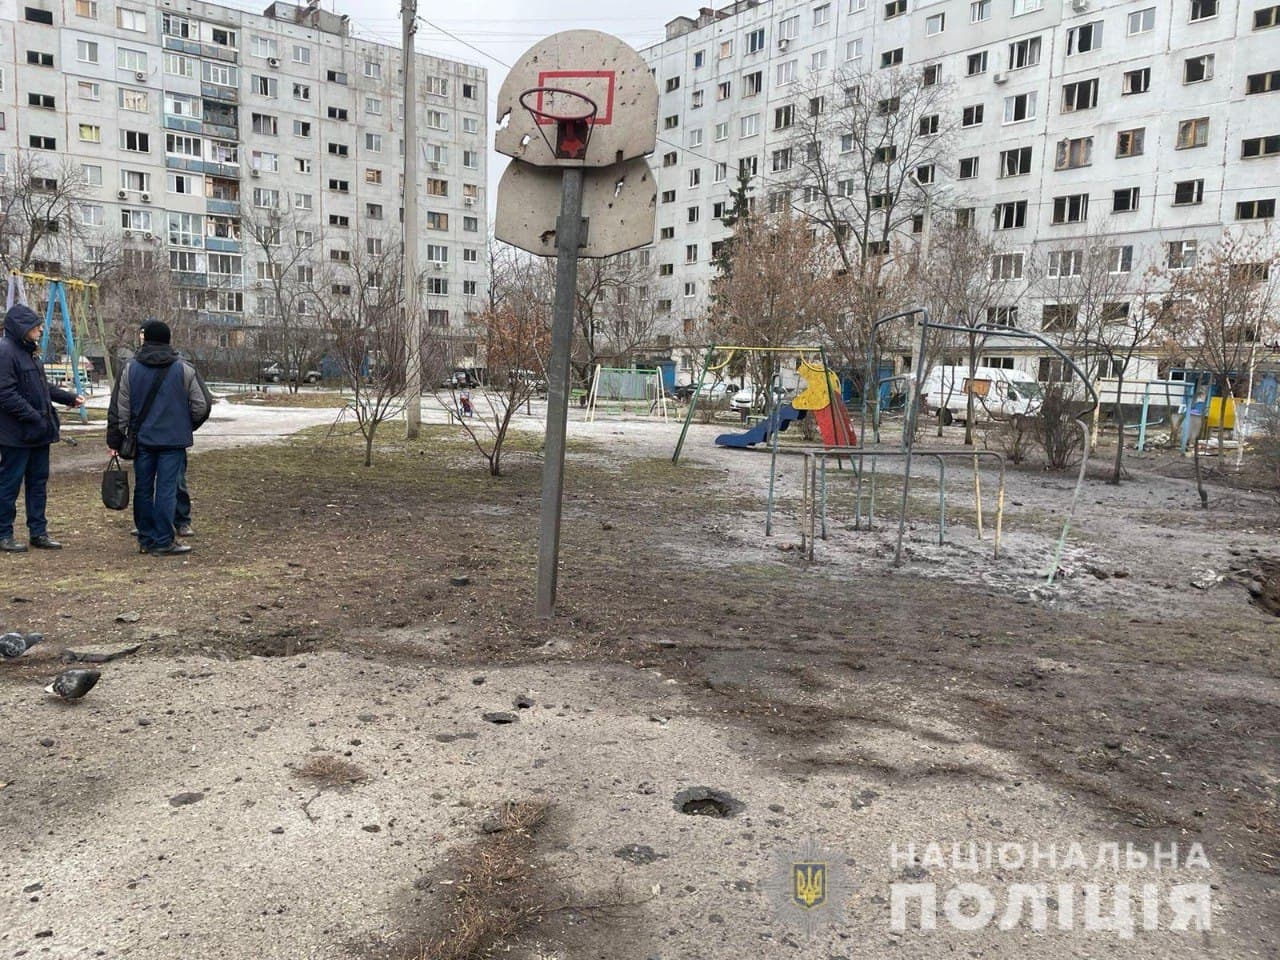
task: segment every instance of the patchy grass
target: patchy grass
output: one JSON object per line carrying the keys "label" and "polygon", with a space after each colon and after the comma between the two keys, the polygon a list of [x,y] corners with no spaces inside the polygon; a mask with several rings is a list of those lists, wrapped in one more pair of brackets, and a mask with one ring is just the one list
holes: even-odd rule
{"label": "patchy grass", "polygon": [[357,764],[333,754],[317,754],[293,771],[295,776],[322,789],[348,787],[368,781],[369,774]]}
{"label": "patchy grass", "polygon": [[547,914],[556,908],[547,887],[539,877],[539,865],[534,859],[537,833],[546,821],[550,806],[541,802],[505,802],[494,811],[485,836],[461,851],[452,859],[449,877],[437,883],[450,893],[438,929],[416,955],[417,960],[479,960],[512,947]]}
{"label": "patchy grass", "polygon": [[276,391],[250,391],[228,394],[223,397],[227,403],[268,407],[309,408],[320,409],[345,407],[350,401],[351,397],[337,392],[325,390],[301,390],[296,393],[289,393],[286,388]]}

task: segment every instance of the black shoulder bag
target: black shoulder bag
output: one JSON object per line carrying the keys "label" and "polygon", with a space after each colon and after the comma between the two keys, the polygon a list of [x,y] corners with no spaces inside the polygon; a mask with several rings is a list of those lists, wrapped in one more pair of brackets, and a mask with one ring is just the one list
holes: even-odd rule
{"label": "black shoulder bag", "polygon": [[118,452],[121,459],[132,460],[136,457],[137,449],[137,435],[148,414],[155,400],[161,385],[172,367],[172,364],[157,373],[142,407],[136,417],[132,416],[125,428],[122,442]]}

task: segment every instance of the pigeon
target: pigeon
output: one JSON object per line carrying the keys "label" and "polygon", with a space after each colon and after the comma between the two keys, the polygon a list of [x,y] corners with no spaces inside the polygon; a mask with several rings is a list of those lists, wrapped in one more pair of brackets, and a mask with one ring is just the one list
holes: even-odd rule
{"label": "pigeon", "polygon": [[83,697],[96,685],[101,675],[99,671],[88,669],[72,669],[60,673],[49,686],[45,687],[46,692],[56,695],[67,701],[77,700]]}
{"label": "pigeon", "polygon": [[15,632],[10,632],[0,635],[0,657],[7,659],[13,659],[21,656],[28,650],[43,640],[43,634],[33,633],[25,635]]}

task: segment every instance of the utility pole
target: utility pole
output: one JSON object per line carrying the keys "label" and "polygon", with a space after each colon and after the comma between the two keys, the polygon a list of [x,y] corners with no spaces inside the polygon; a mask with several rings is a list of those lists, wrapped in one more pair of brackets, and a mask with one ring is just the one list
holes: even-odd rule
{"label": "utility pole", "polygon": [[417,0],[401,0],[402,30],[402,67],[404,118],[402,261],[402,287],[408,343],[406,353],[406,438],[413,439],[419,436],[421,415],[422,339],[418,261],[419,219],[418,194],[419,145],[417,135],[417,100],[415,39],[417,24]]}

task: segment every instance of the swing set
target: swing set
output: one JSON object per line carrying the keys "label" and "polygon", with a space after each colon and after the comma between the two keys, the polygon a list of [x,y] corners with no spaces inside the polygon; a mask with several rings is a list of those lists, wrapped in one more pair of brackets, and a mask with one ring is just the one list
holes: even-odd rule
{"label": "swing set", "polygon": [[[6,301],[6,311],[16,303],[29,307],[27,284],[31,284],[31,295],[45,300],[43,327],[39,348],[39,354],[47,376],[54,375],[70,381],[76,394],[83,395],[86,389],[82,366],[81,344],[89,337],[91,319],[96,328],[96,332],[104,347],[107,342],[98,309],[98,285],[90,282],[52,277],[40,273],[15,271],[9,274]],[[55,324],[55,315],[60,316],[65,349],[70,363],[53,363],[50,351],[51,333]],[[88,410],[81,406],[79,414],[82,423],[88,422]],[[106,355],[108,380],[113,379],[110,356]]]}

